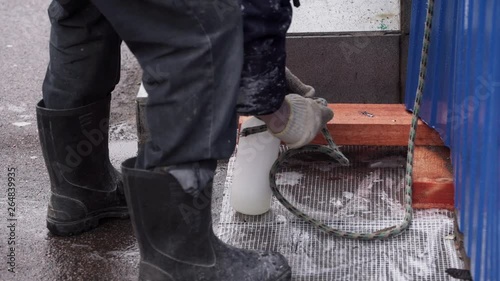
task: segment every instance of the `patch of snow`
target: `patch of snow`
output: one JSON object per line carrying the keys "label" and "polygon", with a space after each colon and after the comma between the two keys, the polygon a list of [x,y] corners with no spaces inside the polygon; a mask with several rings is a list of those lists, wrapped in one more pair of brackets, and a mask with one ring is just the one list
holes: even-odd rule
{"label": "patch of snow", "polygon": [[10,104],[8,104],[7,107],[8,110],[11,111],[15,112],[20,113],[25,111],[25,108],[21,106],[17,106]]}
{"label": "patch of snow", "polygon": [[12,124],[19,127],[23,127],[32,124],[29,122],[16,122],[12,123]]}
{"label": "patch of snow", "polygon": [[281,172],[283,173],[278,173],[276,176],[277,179],[276,182],[277,185],[292,185],[290,186],[298,185],[303,176],[303,174],[296,172]]}

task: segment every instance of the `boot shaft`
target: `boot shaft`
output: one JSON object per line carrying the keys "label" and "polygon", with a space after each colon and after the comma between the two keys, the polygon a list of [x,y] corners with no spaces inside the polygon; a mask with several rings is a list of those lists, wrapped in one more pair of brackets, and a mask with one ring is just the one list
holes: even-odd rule
{"label": "boot shaft", "polygon": [[43,100],[37,104],[37,121],[41,146],[51,185],[50,188],[51,194],[48,206],[47,217],[47,226],[53,234],[65,236],[77,234],[96,227],[102,218],[117,217],[121,218],[128,216],[122,185],[119,174],[112,166],[109,159],[108,142],[108,126],[110,95],[106,99],[79,108],[60,110],[53,110],[45,107]]}
{"label": "boot shaft", "polygon": [[[130,210],[137,239],[142,242],[141,253],[146,259],[151,258],[160,253],[176,261],[200,265],[210,265],[214,263],[215,257],[211,243],[213,235],[211,213],[212,184],[210,183],[196,198],[185,192],[174,176],[164,172],[156,172],[134,168],[136,157],[123,162],[122,166],[125,188],[125,193]],[[193,256],[193,252],[198,254]]]}
{"label": "boot shaft", "polygon": [[56,191],[64,186],[63,182],[69,182],[76,186],[80,186],[85,188],[102,190],[95,187],[96,183],[104,181],[108,182],[114,180],[108,171],[111,165],[109,159],[108,140],[110,96],[104,100],[82,107],[73,109],[55,110],[46,108],[42,99],[37,105],[37,121],[40,140],[45,161],[52,184],[52,188]]}

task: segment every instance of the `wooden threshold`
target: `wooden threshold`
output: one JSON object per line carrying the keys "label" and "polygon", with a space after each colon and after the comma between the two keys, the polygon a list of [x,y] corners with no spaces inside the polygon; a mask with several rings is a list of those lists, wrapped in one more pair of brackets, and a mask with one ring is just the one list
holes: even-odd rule
{"label": "wooden threshold", "polygon": [[[329,104],[335,114],[334,119],[328,123],[328,128],[336,144],[341,145],[399,146],[407,146],[412,116],[402,104]],[[413,208],[418,209],[426,209],[437,208],[454,210],[454,194],[453,175],[450,162],[450,154],[449,149],[445,147],[438,133],[421,121],[418,124],[414,157],[413,188]],[[318,144],[326,144],[322,135],[318,135],[312,142]],[[247,118],[243,116],[240,120],[240,124]]]}
{"label": "wooden threshold", "polygon": [[[365,145],[388,146],[406,146],[408,143],[409,132],[412,119],[412,114],[405,110],[405,106],[401,104],[331,104],[330,107],[334,112],[335,116],[328,124],[329,129],[335,142],[339,145]],[[442,146],[444,145],[438,133],[421,121],[419,121],[417,130],[416,145],[423,145]],[[324,143],[322,136],[318,136],[313,142],[319,143]]]}

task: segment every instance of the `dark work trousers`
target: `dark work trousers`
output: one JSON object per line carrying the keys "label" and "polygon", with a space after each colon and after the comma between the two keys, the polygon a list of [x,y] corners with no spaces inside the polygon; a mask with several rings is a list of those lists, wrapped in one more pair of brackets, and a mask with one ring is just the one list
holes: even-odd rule
{"label": "dark work trousers", "polygon": [[243,0],[243,4],[236,0],[104,0],[100,1],[76,0],[57,0],[50,3],[49,14],[52,26],[50,40],[50,61],[43,87],[43,96],[47,109],[67,109],[79,107],[103,99],[112,91],[119,80],[120,62],[120,45],[123,40],[137,58],[143,70],[143,82],[148,95],[146,115],[150,138],[138,158],[136,167],[144,169],[182,164],[212,162],[209,166],[213,169],[213,160],[229,158],[234,149],[237,123],[237,111],[246,115],[254,115],[271,113],[279,108],[285,95],[285,35],[291,20],[291,6],[288,0]]}

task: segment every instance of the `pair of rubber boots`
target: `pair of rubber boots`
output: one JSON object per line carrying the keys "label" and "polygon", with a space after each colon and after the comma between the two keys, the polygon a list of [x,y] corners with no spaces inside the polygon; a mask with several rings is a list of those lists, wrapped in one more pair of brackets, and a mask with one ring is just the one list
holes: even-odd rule
{"label": "pair of rubber boots", "polygon": [[139,280],[191,281],[282,281],[291,279],[291,270],[285,258],[278,253],[249,251],[235,248],[220,241],[213,233],[211,214],[211,200],[212,184],[206,187],[200,196],[194,197],[184,192],[177,180],[168,173],[135,169],[135,158],[129,159],[122,164],[124,186],[119,173],[110,164],[108,146],[108,125],[110,96],[104,100],[79,108],[64,110],[46,109],[42,100],[37,106],[37,115],[39,134],[44,157],[51,181],[51,193],[47,215],[47,226],[51,233],[61,236],[76,235],[96,227],[102,218],[127,218],[130,214],[140,250],[141,258],[139,272]]}

